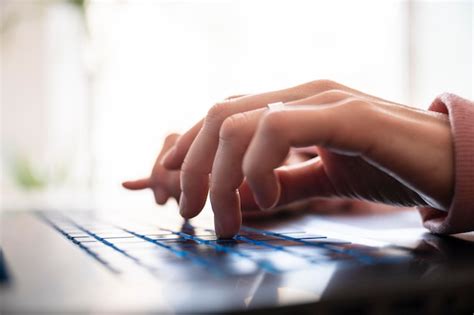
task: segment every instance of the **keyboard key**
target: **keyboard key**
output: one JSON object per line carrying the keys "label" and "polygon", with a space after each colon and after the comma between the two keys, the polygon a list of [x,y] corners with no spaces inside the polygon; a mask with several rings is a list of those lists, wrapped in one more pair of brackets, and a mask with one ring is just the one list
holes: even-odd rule
{"label": "keyboard key", "polygon": [[182,239],[182,237],[176,234],[145,234],[146,237],[153,240],[177,240]]}
{"label": "keyboard key", "polygon": [[215,235],[196,235],[195,237],[201,240],[210,241],[216,241],[220,239]]}
{"label": "keyboard key", "polygon": [[77,232],[67,233],[68,235],[69,236],[73,238],[87,237],[91,236],[87,233],[82,231]]}
{"label": "keyboard key", "polygon": [[115,247],[116,247],[125,251],[126,252],[127,252],[134,249],[147,249],[151,248],[153,249],[157,247],[157,245],[143,240],[137,240],[136,242],[126,243],[114,243]]}
{"label": "keyboard key", "polygon": [[137,237],[135,237],[131,236],[133,237],[121,238],[105,238],[103,239],[113,244],[119,245],[124,244],[146,243],[150,244],[144,240]]}
{"label": "keyboard key", "polygon": [[94,232],[95,235],[101,238],[107,239],[121,237],[127,237],[134,236],[129,233],[124,231],[118,230],[117,231],[113,231],[103,232],[102,231],[98,232]]}
{"label": "keyboard key", "polygon": [[308,239],[323,239],[327,237],[322,235],[317,234],[301,233],[294,233],[292,234],[285,234],[286,236],[290,236],[289,237],[303,240]]}
{"label": "keyboard key", "polygon": [[89,249],[92,249],[106,247],[107,245],[101,242],[97,241],[91,241],[89,242],[81,242],[80,245]]}

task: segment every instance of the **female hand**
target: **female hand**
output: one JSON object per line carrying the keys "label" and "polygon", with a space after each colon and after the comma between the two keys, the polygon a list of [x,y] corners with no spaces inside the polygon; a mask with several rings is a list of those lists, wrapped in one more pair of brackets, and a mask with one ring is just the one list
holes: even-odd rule
{"label": "female hand", "polygon": [[[237,232],[241,223],[240,198],[238,189],[245,177],[261,208],[268,208],[312,197],[347,197],[407,206],[426,205],[445,210],[451,201],[453,178],[453,153],[449,122],[446,116],[438,113],[422,111],[379,99],[330,81],[317,81],[285,90],[237,98],[214,106],[203,121],[180,138],[164,158],[163,163],[168,168],[181,169],[181,186],[180,209],[183,216],[188,218],[197,215],[204,205],[210,181],[211,201],[215,216],[216,233],[224,237],[231,236]],[[315,145],[320,157],[291,167],[280,168],[291,147],[305,147]],[[279,101],[285,102],[287,106],[278,110],[266,110],[266,104]]]}

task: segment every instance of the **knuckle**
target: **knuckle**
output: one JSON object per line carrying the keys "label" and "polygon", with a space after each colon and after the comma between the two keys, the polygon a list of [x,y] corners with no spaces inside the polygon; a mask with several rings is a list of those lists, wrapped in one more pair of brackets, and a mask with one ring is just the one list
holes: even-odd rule
{"label": "knuckle", "polygon": [[165,143],[170,142],[172,142],[176,140],[179,136],[179,134],[175,133],[170,133],[172,134],[168,134],[165,138]]}
{"label": "knuckle", "polygon": [[348,100],[348,102],[344,104],[345,106],[349,107],[351,111],[362,114],[368,114],[372,111],[373,111],[375,105],[372,103],[359,99],[355,97],[353,97]]}
{"label": "knuckle", "polygon": [[353,96],[353,95],[345,91],[337,89],[329,89],[331,90],[327,90],[315,95],[313,99],[318,102],[329,103],[340,101],[347,99]]}
{"label": "knuckle", "polygon": [[286,119],[286,115],[285,111],[282,111],[279,110],[275,111],[271,111],[265,114],[265,115],[262,120],[262,128],[265,133],[266,133],[265,136],[278,134],[282,129],[285,123]]}
{"label": "knuckle", "polygon": [[344,97],[350,97],[353,95],[343,90],[337,89],[331,89],[325,91],[320,94],[331,98]]}
{"label": "knuckle", "polygon": [[228,116],[229,112],[229,107],[227,103],[223,102],[219,103],[217,103],[210,108],[205,119],[207,123],[220,123]]}
{"label": "knuckle", "polygon": [[172,147],[177,145],[179,142],[179,135],[175,133],[174,133],[166,136],[163,145],[162,150],[167,151]]}
{"label": "knuckle", "polygon": [[341,86],[340,84],[334,81],[327,79],[319,79],[321,80],[317,80],[313,81],[310,83],[315,89],[320,90],[339,90]]}
{"label": "knuckle", "polygon": [[221,127],[219,134],[220,139],[224,141],[230,141],[236,138],[241,134],[241,130],[244,123],[245,118],[245,114],[243,113],[240,113],[233,115],[226,118],[225,119]]}

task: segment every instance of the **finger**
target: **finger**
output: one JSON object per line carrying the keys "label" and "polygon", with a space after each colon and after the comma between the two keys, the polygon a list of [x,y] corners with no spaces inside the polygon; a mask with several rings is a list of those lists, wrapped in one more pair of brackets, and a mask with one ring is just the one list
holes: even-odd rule
{"label": "finger", "polygon": [[210,199],[214,213],[215,229],[218,235],[224,237],[231,237],[238,232],[241,224],[241,205],[238,190],[243,181],[242,165],[242,161],[244,154],[258,124],[259,120],[265,109],[260,109],[252,111],[236,114],[227,118],[222,125],[219,136],[219,143],[212,169],[212,174],[210,188]]}
{"label": "finger", "polygon": [[170,196],[174,198],[178,201],[181,193],[180,186],[180,176],[179,171],[172,171],[174,172],[170,172],[166,178],[167,183],[166,187],[166,191],[168,192]]}
{"label": "finger", "polygon": [[[336,196],[337,194],[322,164],[321,160],[317,157],[309,160],[292,165],[279,167],[275,172],[281,188],[281,193],[278,201],[276,207],[284,206],[294,202],[304,200],[315,196],[324,197],[329,197]],[[258,211],[259,207],[255,200],[247,182],[245,180],[239,188],[239,195],[241,199],[241,208],[242,212],[254,211]]]}
{"label": "finger", "polygon": [[[161,159],[161,164],[165,167],[169,169],[179,169],[189,148],[190,145],[197,135],[199,131],[202,127],[204,120],[202,119],[197,123],[189,130],[180,137],[178,142],[176,146]],[[247,95],[233,95],[226,98],[225,101],[233,100]]]}
{"label": "finger", "polygon": [[180,136],[176,134],[175,138],[170,139],[170,141],[165,141],[164,147],[157,159],[156,163],[163,167],[171,170],[179,168],[179,165],[176,165],[174,162],[179,155],[181,154],[182,150],[180,150],[180,139],[182,138],[181,142],[186,143],[184,142],[189,141],[188,138],[194,138],[197,133],[200,129],[202,125],[202,120],[201,120],[189,130],[184,134]]}
{"label": "finger", "polygon": [[[154,168],[152,172],[152,176],[145,178],[140,179],[131,181],[126,181],[122,183],[123,187],[124,187],[131,190],[138,190],[142,189],[149,188],[153,186],[154,182],[152,177],[156,167],[157,167],[157,162],[155,162],[155,164]],[[174,143],[179,136],[179,135],[174,133],[169,135],[165,138],[165,139],[162,150],[160,152],[158,156],[157,161],[158,161]]]}
{"label": "finger", "polygon": [[160,162],[164,155],[168,153],[173,146],[180,135],[175,133],[172,133],[165,138],[162,148],[156,160],[153,168],[151,177],[153,186],[151,187],[153,191],[154,196],[156,204],[162,205],[166,203],[169,198],[170,194],[169,190],[169,171],[164,169]]}
{"label": "finger", "polygon": [[320,197],[329,197],[336,196],[337,192],[330,180],[320,159],[321,158],[314,158],[305,162],[290,166],[282,167],[275,171],[276,177],[279,182],[280,192],[276,206],[280,206],[303,200],[317,196]]}
{"label": "finger", "polygon": [[140,190],[148,188],[150,188],[152,184],[151,181],[151,180],[148,176],[147,178],[137,179],[139,180],[127,181],[123,182],[122,185],[125,188],[131,190]]}
{"label": "finger", "polygon": [[[220,130],[219,143],[212,169],[212,173],[210,189],[210,198],[215,217],[216,233],[223,237],[231,237],[238,232],[241,222],[241,208],[252,206],[256,208],[253,198],[248,198],[249,194],[243,184],[242,162],[243,157],[258,124],[260,118],[265,110],[261,109],[242,113],[228,117],[224,122]],[[314,194],[308,187],[315,187],[321,195],[323,187],[328,187],[327,182],[317,183],[312,176],[309,176],[317,165],[305,163],[303,167],[295,168],[283,168],[280,173],[285,184],[296,188],[284,193],[287,198],[282,198],[281,202],[286,203]],[[239,199],[242,192],[244,200]],[[298,193],[299,188],[304,194]],[[315,177],[320,180],[323,177]]]}
{"label": "finger", "polygon": [[[277,101],[286,102],[302,98],[332,88],[326,81],[322,81],[317,84],[306,84],[288,89],[255,95],[246,96],[225,102],[217,104],[211,108],[200,131],[192,143],[183,144],[183,148],[190,144],[187,154],[180,154],[185,157],[181,169],[181,187],[182,193],[180,199],[180,212],[186,218],[191,218],[198,214],[204,206],[208,190],[209,180],[208,176],[211,170],[217,148],[219,136],[219,131],[224,120],[228,117],[234,114],[253,110],[265,107],[270,103],[279,102]],[[181,138],[175,147],[180,147],[181,143]],[[181,164],[176,159],[176,165]]]}
{"label": "finger", "polygon": [[175,133],[171,134],[166,137],[161,150],[158,155],[156,161],[155,160],[154,171],[157,167],[159,169],[163,168],[162,161],[164,159],[169,155],[173,155],[175,150],[174,150],[176,143],[180,136],[179,134]]}
{"label": "finger", "polygon": [[[313,159],[290,166],[283,166],[275,170],[276,177],[279,182],[281,192],[275,207],[285,206],[294,202],[303,200],[314,197],[329,197],[338,196],[338,194],[329,178],[321,161],[318,157]],[[248,184],[242,184],[239,189],[239,193],[241,200],[241,207],[242,211],[249,210],[254,210],[259,207],[252,194]]]}
{"label": "finger", "polygon": [[[202,119],[192,127],[192,128],[182,135],[174,145],[174,147],[162,158],[160,163],[166,168],[171,170],[174,169],[179,169],[189,148],[190,145],[194,140],[202,127],[204,120]],[[229,97],[225,99],[227,101],[239,98],[246,95],[235,95]]]}
{"label": "finger", "polygon": [[[285,159],[291,147],[299,147],[313,145],[318,145],[337,150],[349,154],[363,154],[371,147],[373,139],[373,121],[369,122],[370,116],[365,102],[344,101],[331,106],[319,106],[311,109],[295,107],[289,107],[285,109],[268,111],[262,119],[244,158],[243,169],[249,185],[256,198],[257,203],[263,208],[270,208],[276,205],[280,197],[280,183],[274,171]],[[351,110],[340,106],[350,104]]]}
{"label": "finger", "polygon": [[153,191],[156,203],[160,205],[162,205],[166,203],[169,197],[169,196],[168,192],[164,189],[158,186],[153,189]]}
{"label": "finger", "polygon": [[260,210],[248,185],[245,179],[239,188],[240,205],[241,209],[242,212]]}
{"label": "finger", "polygon": [[170,148],[175,145],[176,141],[179,139],[180,135],[176,133],[171,133],[166,137],[164,142],[163,147],[159,155],[159,157],[163,157]]}

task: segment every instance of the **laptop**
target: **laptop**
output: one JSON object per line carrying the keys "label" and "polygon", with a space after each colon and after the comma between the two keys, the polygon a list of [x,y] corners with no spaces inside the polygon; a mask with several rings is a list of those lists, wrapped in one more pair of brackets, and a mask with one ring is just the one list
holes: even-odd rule
{"label": "laptop", "polygon": [[326,215],[304,212],[283,213],[274,217],[246,222],[234,239],[219,240],[213,230],[212,211],[207,207],[201,215],[187,222],[179,217],[176,203],[150,211],[131,209],[127,211],[90,211],[46,210],[23,212],[3,212],[1,217],[0,314],[27,313],[62,314],[68,313],[113,314],[117,313],[150,314],[228,313],[273,314],[472,314],[474,310],[474,237],[470,233],[449,237],[431,235],[422,227],[416,210],[374,214],[344,215]]}

